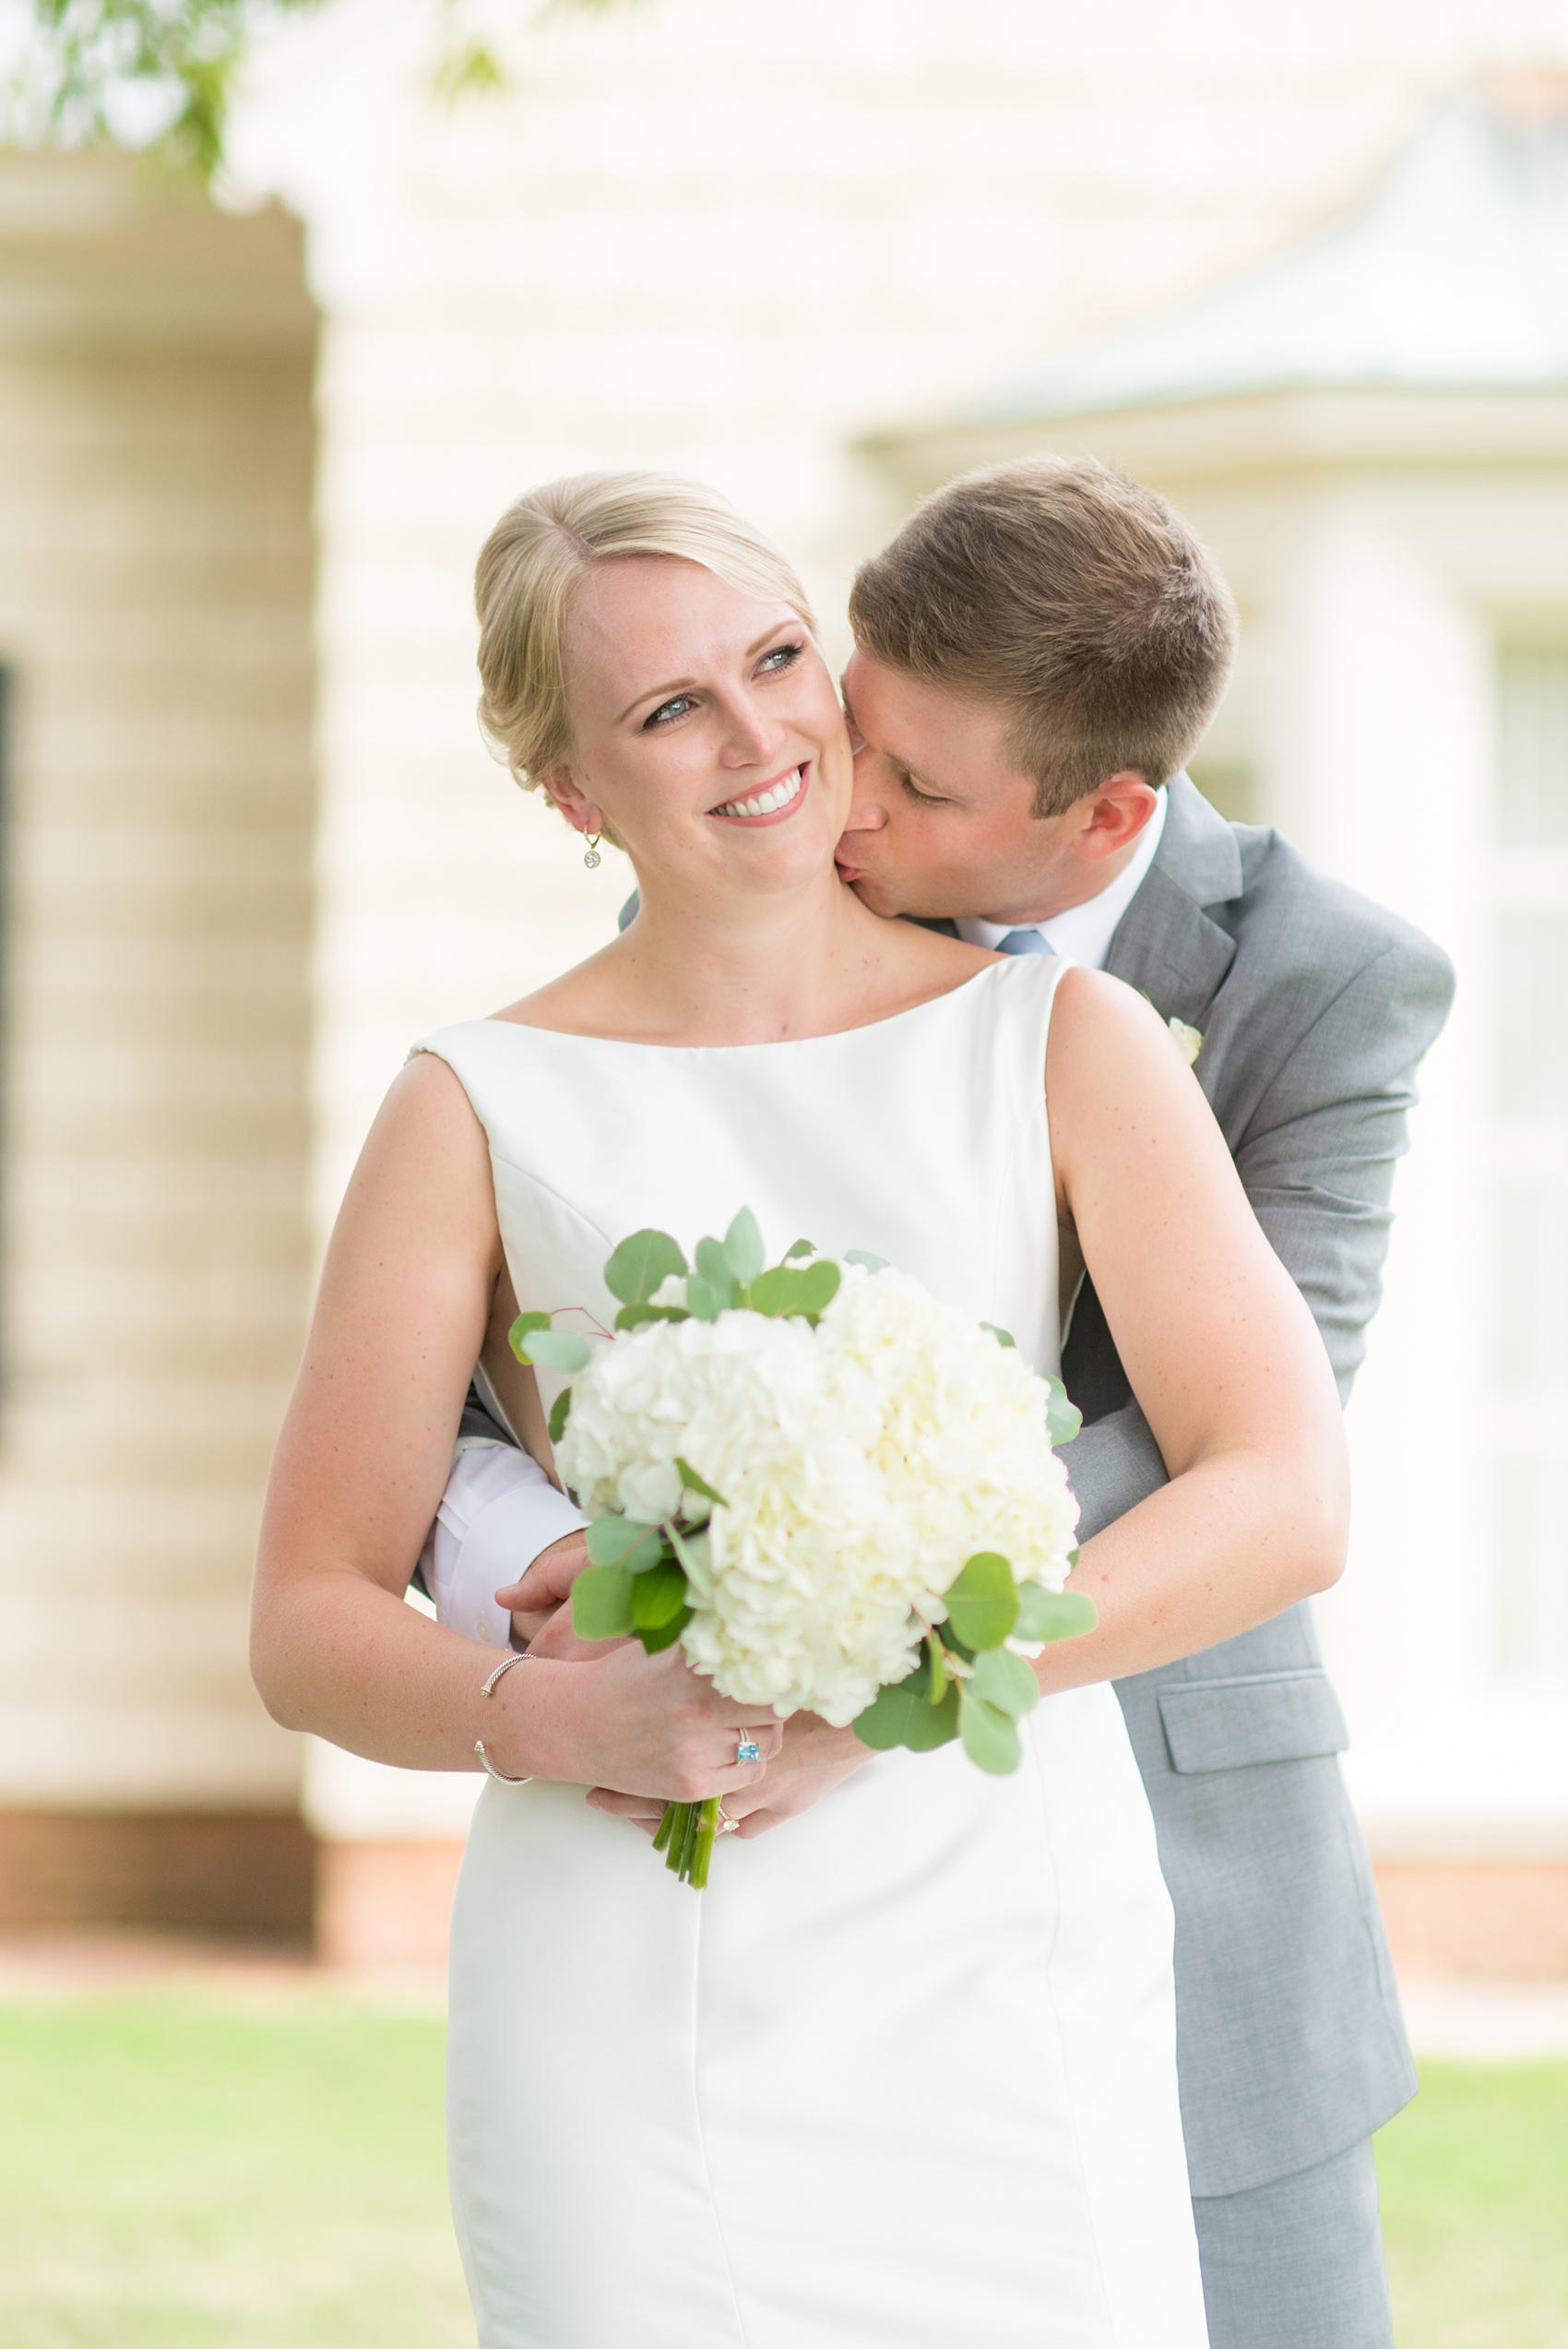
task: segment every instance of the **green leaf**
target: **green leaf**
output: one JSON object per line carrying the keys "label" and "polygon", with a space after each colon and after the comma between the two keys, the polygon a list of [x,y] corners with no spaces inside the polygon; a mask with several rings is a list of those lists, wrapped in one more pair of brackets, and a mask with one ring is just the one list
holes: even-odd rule
{"label": "green leaf", "polygon": [[722,1496],[682,1456],[676,1456],[674,1463],[679,1473],[683,1487],[703,1496],[718,1506],[725,1506]]}
{"label": "green leaf", "polygon": [[1074,1440],[1084,1424],[1081,1411],[1072,1403],[1061,1380],[1051,1374],[1046,1374],[1045,1381],[1048,1391],[1047,1421],[1049,1437],[1054,1447]]}
{"label": "green leaf", "polygon": [[639,1631],[663,1629],[686,1604],[687,1583],[683,1570],[677,1565],[665,1563],[636,1576],[632,1587],[630,1605],[633,1626]]}
{"label": "green leaf", "polygon": [[629,1330],[650,1322],[661,1320],[675,1322],[690,1318],[686,1308],[673,1306],[656,1306],[646,1304],[637,1304],[621,1307],[613,1326],[618,1330]]}
{"label": "green leaf", "polygon": [[[687,1280],[687,1306],[691,1316],[706,1322],[713,1322],[730,1301],[728,1296],[698,1273],[692,1273]],[[727,1281],[726,1288],[731,1285]]]}
{"label": "green leaf", "polygon": [[949,1677],[945,1662],[945,1651],[942,1642],[934,1637],[929,1637],[927,1642],[929,1663],[927,1692],[928,1702],[933,1707],[941,1704],[949,1687]]}
{"label": "green leaf", "polygon": [[657,1653],[675,1643],[691,1619],[693,1611],[689,1606],[683,1605],[675,1616],[665,1625],[657,1628],[640,1629],[637,1634],[647,1652]]}
{"label": "green leaf", "polygon": [[785,1253],[782,1262],[787,1263],[802,1257],[814,1257],[816,1253],[814,1244],[803,1239],[797,1239]]}
{"label": "green leaf", "polygon": [[619,1565],[624,1562],[647,1536],[647,1528],[618,1513],[609,1513],[594,1520],[587,1530],[587,1544],[589,1559],[595,1565]]}
{"label": "green leaf", "polygon": [[884,1687],[871,1705],[853,1722],[853,1730],[861,1742],[877,1751],[905,1747],[917,1751],[931,1750],[953,1740],[958,1730],[957,1689],[950,1686],[942,1702],[934,1707],[929,1702],[927,1671],[924,1662],[903,1682]]}
{"label": "green leaf", "polygon": [[1005,1330],[996,1325],[982,1320],[980,1326],[994,1336],[1000,1345],[1004,1348],[1016,1350],[1016,1342],[1013,1335]]}
{"label": "green leaf", "polygon": [[551,1411],[548,1423],[548,1435],[552,1445],[559,1444],[564,1433],[570,1413],[574,1390],[569,1387],[564,1387],[557,1396]]}
{"label": "green leaf", "polygon": [[814,1321],[835,1295],[842,1279],[837,1263],[823,1258],[800,1270],[785,1264],[762,1273],[751,1287],[751,1306],[755,1311],[777,1318],[801,1317]]}
{"label": "green leaf", "polygon": [[721,1298],[721,1309],[736,1306],[739,1302],[739,1283],[729,1259],[724,1244],[711,1237],[706,1237],[698,1242],[695,1253],[697,1275]]}
{"label": "green leaf", "polygon": [[508,1332],[510,1347],[516,1357],[523,1363],[530,1360],[522,1342],[529,1333],[550,1329],[552,1318],[548,1313],[531,1311],[518,1315]]}
{"label": "green leaf", "polygon": [[948,1618],[957,1638],[974,1651],[997,1648],[1012,1633],[1018,1615],[1018,1591],[1008,1560],[995,1553],[980,1553],[969,1559],[946,1592]]}
{"label": "green leaf", "polygon": [[1021,1759],[1021,1745],[1014,1720],[967,1687],[961,1690],[959,1703],[959,1732],[967,1753],[977,1766],[992,1774],[1009,1774],[1016,1770]]}
{"label": "green leaf", "polygon": [[589,1359],[590,1350],[586,1341],[575,1332],[546,1328],[529,1332],[517,1350],[520,1358],[541,1367],[569,1375],[581,1370]]}
{"label": "green leaf", "polygon": [[977,1656],[970,1687],[975,1695],[1011,1717],[1019,1718],[1031,1710],[1041,1694],[1034,1673],[1027,1660],[1004,1648],[985,1651]]}
{"label": "green leaf", "polygon": [[1027,1583],[1020,1586],[1020,1604],[1015,1636],[1027,1641],[1051,1640],[1080,1636],[1095,1628],[1099,1617],[1093,1601],[1079,1592],[1050,1592],[1038,1584]]}
{"label": "green leaf", "polygon": [[733,1277],[743,1287],[749,1287],[764,1269],[766,1257],[761,1233],[754,1214],[743,1207],[733,1220],[725,1237],[724,1253]]}
{"label": "green leaf", "polygon": [[857,1265],[873,1274],[886,1269],[892,1269],[888,1260],[870,1252],[852,1248],[845,1253],[844,1261]]}
{"label": "green leaf", "polygon": [[634,1579],[623,1565],[590,1565],[578,1575],[572,1591],[572,1620],[575,1632],[585,1640],[600,1640],[628,1636],[634,1628],[631,1603]]}
{"label": "green leaf", "polygon": [[671,1235],[649,1228],[631,1235],[615,1248],[604,1269],[604,1279],[612,1293],[625,1305],[645,1304],[667,1276],[683,1276],[688,1269],[683,1253]]}

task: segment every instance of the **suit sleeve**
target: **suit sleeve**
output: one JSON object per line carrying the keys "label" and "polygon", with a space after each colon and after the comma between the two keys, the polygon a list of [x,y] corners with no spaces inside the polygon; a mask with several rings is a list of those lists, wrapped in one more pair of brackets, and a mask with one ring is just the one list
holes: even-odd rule
{"label": "suit sleeve", "polygon": [[[1365,1354],[1367,1328],[1377,1307],[1392,1217],[1389,1204],[1396,1160],[1404,1153],[1417,1065],[1443,1026],[1453,995],[1453,969],[1439,949],[1423,940],[1393,944],[1351,978],[1292,1046],[1254,1108],[1234,1155],[1260,1225],[1305,1298],[1323,1336],[1343,1402]],[[1136,1401],[1128,1401],[1085,1428],[1065,1455],[1081,1511],[1081,1537],[1087,1539],[1156,1490],[1166,1475],[1158,1447]],[[1085,1303],[1098,1312],[1098,1301],[1087,1290]]]}

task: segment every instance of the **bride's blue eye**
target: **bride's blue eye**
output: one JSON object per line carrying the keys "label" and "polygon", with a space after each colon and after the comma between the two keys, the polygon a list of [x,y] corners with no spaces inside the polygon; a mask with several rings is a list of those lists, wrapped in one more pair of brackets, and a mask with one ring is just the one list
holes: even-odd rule
{"label": "bride's blue eye", "polygon": [[682,695],[672,698],[651,712],[644,722],[642,730],[647,732],[674,715],[683,715],[686,710],[695,706],[694,697]]}
{"label": "bride's blue eye", "polygon": [[766,655],[759,664],[759,672],[779,674],[792,666],[802,655],[803,645],[798,641],[778,647]]}

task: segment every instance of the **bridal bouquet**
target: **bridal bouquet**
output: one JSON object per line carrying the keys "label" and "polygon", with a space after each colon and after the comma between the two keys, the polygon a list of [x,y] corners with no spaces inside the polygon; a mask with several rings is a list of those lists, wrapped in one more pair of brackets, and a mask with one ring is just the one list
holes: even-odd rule
{"label": "bridal bouquet", "polygon": [[[875,1747],[932,1748],[957,1737],[980,1769],[1004,1774],[1021,1759],[1016,1723],[1039,1699],[1029,1659],[1043,1642],[1092,1628],[1093,1604],[1063,1587],[1074,1561],[1077,1509],[1055,1447],[1081,1424],[1058,1380],[1035,1376],[1006,1334],[936,1300],[919,1282],[859,1251],[835,1262],[802,1240],[770,1268],[754,1216],[742,1210],[723,1240],[701,1240],[692,1267],[668,1234],[641,1231],[614,1249],[604,1278],[621,1305],[613,1331],[596,1346],[541,1313],[523,1313],[511,1332],[518,1358],[567,1376],[549,1425],[562,1478],[588,1517],[589,1564],[573,1588],[573,1627],[587,1640],[636,1635],[650,1651],[680,1640],[689,1663],[741,1704],[814,1711]],[[655,1842],[673,1870],[698,1888],[706,1882],[719,1806],[669,1804]]]}

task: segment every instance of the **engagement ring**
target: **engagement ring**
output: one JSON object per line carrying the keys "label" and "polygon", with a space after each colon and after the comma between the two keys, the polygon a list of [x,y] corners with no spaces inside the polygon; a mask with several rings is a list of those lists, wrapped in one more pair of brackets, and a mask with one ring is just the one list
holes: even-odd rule
{"label": "engagement ring", "polygon": [[731,1818],[725,1813],[720,1799],[716,1825],[716,1832],[720,1835],[737,1831],[738,1822]]}
{"label": "engagement ring", "polygon": [[760,1747],[750,1738],[744,1738],[738,1744],[735,1759],[738,1764],[754,1763],[760,1759]]}

